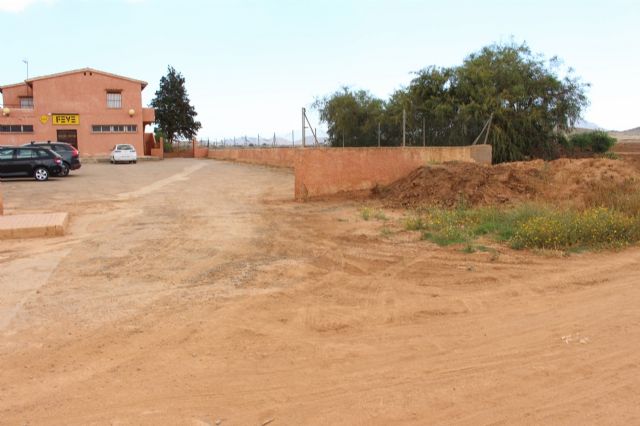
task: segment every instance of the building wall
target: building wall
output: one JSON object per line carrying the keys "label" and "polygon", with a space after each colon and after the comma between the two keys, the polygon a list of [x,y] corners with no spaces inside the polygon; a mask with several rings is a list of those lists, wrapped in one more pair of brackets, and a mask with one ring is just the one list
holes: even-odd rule
{"label": "building wall", "polygon": [[[134,145],[139,153],[144,153],[143,140],[144,136],[143,113],[147,121],[154,111],[142,110],[141,83],[89,71],[56,76],[32,81],[32,88],[26,85],[3,88],[3,103],[11,108],[10,116],[0,116],[0,124],[34,124],[34,133],[0,133],[0,144],[18,145],[34,140],[42,141],[58,139],[57,130],[70,129],[77,129],[78,148],[83,156],[107,155],[116,143],[128,143]],[[136,133],[92,133],[92,126],[97,124],[137,125]],[[54,125],[51,114],[79,114],[79,125]],[[107,90],[121,90],[122,106],[118,109],[107,109]],[[33,94],[34,108],[30,110],[10,106],[14,105],[19,106],[19,96],[23,96],[27,93]],[[129,116],[129,109],[135,110],[134,116]]]}
{"label": "building wall", "polygon": [[355,148],[305,149],[295,160],[295,199],[305,199],[330,195],[342,192],[366,190],[372,189],[378,185],[387,185],[406,176],[414,170],[430,163],[439,163],[451,161],[477,162],[483,164],[491,164],[491,145],[486,145],[459,147]]}

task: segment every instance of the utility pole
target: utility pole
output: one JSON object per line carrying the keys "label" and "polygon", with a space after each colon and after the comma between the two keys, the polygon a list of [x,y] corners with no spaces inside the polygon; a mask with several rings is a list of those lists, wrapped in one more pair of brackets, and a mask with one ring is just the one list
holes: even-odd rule
{"label": "utility pole", "polygon": [[302,109],[302,140],[301,138],[302,143],[302,147],[304,148],[306,144],[305,142],[306,128],[306,122],[305,124],[306,116],[306,111],[304,107]]}
{"label": "utility pole", "polygon": [[276,142],[276,135],[274,131],[273,138],[273,145],[275,148]]}
{"label": "utility pole", "polygon": [[258,134],[257,142],[258,148],[260,145],[260,136],[258,132]]}
{"label": "utility pole", "polygon": [[295,146],[294,131],[293,129],[291,133],[292,139],[292,147]]}
{"label": "utility pole", "polygon": [[381,145],[381,135],[380,122],[378,122],[378,147],[382,146]]}
{"label": "utility pole", "polygon": [[493,118],[493,113],[491,113],[489,120],[487,124],[487,131],[485,135],[484,144],[487,144],[488,142],[489,134]]}
{"label": "utility pole", "polygon": [[403,109],[403,137],[402,146],[405,147],[406,145],[406,111],[407,110]]}

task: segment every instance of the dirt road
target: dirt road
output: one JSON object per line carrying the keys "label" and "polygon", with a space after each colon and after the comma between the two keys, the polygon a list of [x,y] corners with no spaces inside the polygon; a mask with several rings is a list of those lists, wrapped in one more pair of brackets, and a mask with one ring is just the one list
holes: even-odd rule
{"label": "dirt road", "polygon": [[72,212],[70,234],[61,238],[0,242],[0,424],[184,424],[188,425],[409,424],[640,424],[640,250],[576,255],[567,258],[510,251],[468,254],[436,247],[406,232],[388,232],[385,222],[361,220],[358,203],[292,203],[293,176],[285,171],[204,160],[176,160],[127,166],[87,165],[74,176],[42,184],[29,181],[3,182],[6,213],[44,210]]}

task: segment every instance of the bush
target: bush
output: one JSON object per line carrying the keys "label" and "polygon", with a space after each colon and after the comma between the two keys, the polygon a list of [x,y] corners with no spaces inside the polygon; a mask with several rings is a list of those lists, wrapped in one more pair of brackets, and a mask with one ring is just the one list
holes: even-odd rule
{"label": "bush", "polygon": [[568,143],[570,149],[593,152],[594,153],[604,153],[610,150],[616,142],[616,139],[610,136],[604,131],[594,131],[591,132],[575,134],[570,136]]}

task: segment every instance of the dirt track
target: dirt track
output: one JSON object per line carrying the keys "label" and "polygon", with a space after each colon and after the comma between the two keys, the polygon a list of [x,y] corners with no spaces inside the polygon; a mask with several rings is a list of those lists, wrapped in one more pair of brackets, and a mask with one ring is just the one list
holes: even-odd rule
{"label": "dirt track", "polygon": [[292,203],[293,176],[281,170],[207,161],[177,159],[131,166],[86,165],[76,176],[43,184],[27,181],[3,183],[6,213],[43,209],[72,211],[73,217],[69,236],[45,240],[0,241],[0,420],[2,424],[205,424],[239,425],[344,424],[640,424],[640,249],[557,258],[501,249],[498,255],[486,253],[465,254],[431,245],[405,233],[382,236],[382,222],[361,220],[356,203]]}

